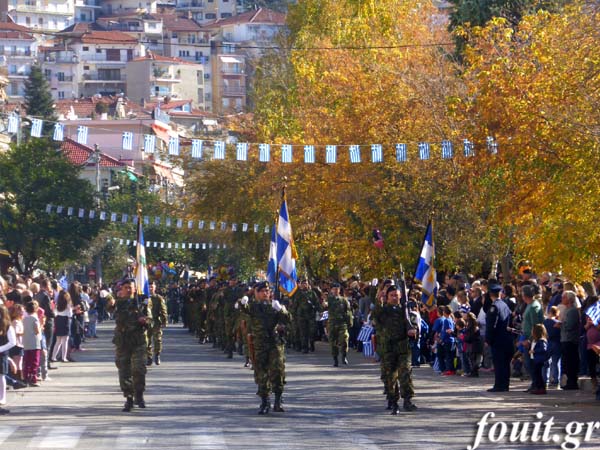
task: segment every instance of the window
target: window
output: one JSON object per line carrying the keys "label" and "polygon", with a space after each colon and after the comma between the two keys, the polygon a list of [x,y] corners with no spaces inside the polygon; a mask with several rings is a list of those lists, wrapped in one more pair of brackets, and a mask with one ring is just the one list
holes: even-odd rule
{"label": "window", "polygon": [[205,15],[205,19],[209,20],[210,19],[216,19],[216,14],[214,13],[206,13]]}
{"label": "window", "polygon": [[60,99],[64,99],[65,97],[65,92],[63,91],[58,91],[58,98]]}
{"label": "window", "polygon": [[89,47],[87,46],[83,46],[82,49],[82,51],[86,52],[89,51]]}
{"label": "window", "polygon": [[58,72],[57,75],[58,81],[62,82],[65,81],[65,76],[64,72]]}
{"label": "window", "polygon": [[38,24],[41,26],[43,26],[44,22],[44,19],[43,18],[39,18],[38,20]]}
{"label": "window", "polygon": [[91,68],[88,66],[84,66],[83,69],[85,71],[87,71]]}
{"label": "window", "polygon": [[190,54],[189,50],[179,50],[179,57],[189,57],[190,55]]}
{"label": "window", "polygon": [[121,50],[119,49],[107,49],[106,52],[106,60],[109,61],[121,61]]}
{"label": "window", "polygon": [[153,30],[157,28],[157,24],[155,23],[148,23],[148,29],[152,29]]}
{"label": "window", "polygon": [[96,48],[96,52],[97,54],[102,53],[102,49],[98,48]]}
{"label": "window", "polygon": [[31,25],[31,19],[30,17],[26,17],[25,20],[26,25]]}
{"label": "window", "polygon": [[232,16],[232,13],[221,13],[221,18],[227,18]]}

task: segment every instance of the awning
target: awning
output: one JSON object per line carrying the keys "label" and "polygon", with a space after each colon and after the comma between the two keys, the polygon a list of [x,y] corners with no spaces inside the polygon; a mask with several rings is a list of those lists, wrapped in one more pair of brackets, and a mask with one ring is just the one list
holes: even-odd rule
{"label": "awning", "polygon": [[242,60],[229,56],[220,56],[222,62],[227,63],[242,63]]}
{"label": "awning", "polygon": [[176,132],[172,131],[168,125],[164,125],[157,123],[153,123],[151,126],[153,130],[157,137],[167,144],[169,143],[169,138],[178,136]]}

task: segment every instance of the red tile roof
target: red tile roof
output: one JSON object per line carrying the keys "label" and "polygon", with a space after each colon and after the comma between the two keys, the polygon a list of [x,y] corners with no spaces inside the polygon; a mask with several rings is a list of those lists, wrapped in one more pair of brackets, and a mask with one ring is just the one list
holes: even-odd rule
{"label": "red tile roof", "polygon": [[210,28],[220,27],[221,26],[235,24],[260,23],[264,24],[285,25],[286,21],[286,15],[266,8],[261,8],[249,11],[233,16],[216,20],[205,25],[205,27]]}
{"label": "red tile roof", "polygon": [[[78,118],[90,118],[95,110],[97,103],[105,103],[109,108],[109,115],[114,113],[118,99],[117,97],[92,97],[90,98],[68,99],[56,100],[55,103],[56,107],[55,110],[57,114],[62,114],[66,116],[71,112],[71,106]],[[125,102],[125,108],[127,113],[131,112],[135,113],[138,119],[143,118],[151,118],[151,109],[144,107],[137,103],[126,99]]]}
{"label": "red tile roof", "polygon": [[[192,100],[175,100],[171,99],[168,103],[161,102],[160,105],[161,110],[169,111],[175,108],[188,104],[192,103]],[[158,102],[147,102],[145,105],[145,109],[154,109]],[[168,113],[171,114],[171,112]]]}
{"label": "red tile roof", "polygon": [[180,17],[175,14],[149,14],[150,17],[155,20],[162,20],[163,24],[163,29],[169,31],[200,31],[201,29],[200,25],[196,22],[194,20],[183,17]]}
{"label": "red tile roof", "polygon": [[[94,153],[94,149],[85,145],[79,143],[67,137],[63,142],[61,148],[63,152],[70,162],[75,165],[80,166],[86,165],[87,166],[93,166],[96,164],[91,162],[86,163],[90,157]],[[105,154],[101,152],[100,155],[100,167],[126,167],[127,164]]]}
{"label": "red tile roof", "polygon": [[117,43],[124,44],[137,44],[139,39],[126,33],[118,31],[90,31],[83,34],[80,39],[82,43],[91,44],[113,44]]}

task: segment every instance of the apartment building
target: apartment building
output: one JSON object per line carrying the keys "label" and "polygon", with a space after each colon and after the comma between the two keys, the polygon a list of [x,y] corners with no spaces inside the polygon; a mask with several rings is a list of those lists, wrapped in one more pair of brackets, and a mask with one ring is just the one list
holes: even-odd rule
{"label": "apartment building", "polygon": [[84,23],[89,22],[94,22],[102,11],[101,0],[75,0],[75,21]]}
{"label": "apartment building", "polygon": [[8,0],[8,14],[13,21],[17,24],[38,31],[61,31],[74,23],[75,15],[75,0]]}
{"label": "apartment building", "polygon": [[235,15],[237,11],[236,0],[177,0],[175,8],[176,12],[181,15],[185,15],[193,19],[199,23],[206,23],[218,19],[231,17]]}
{"label": "apartment building", "polygon": [[15,99],[23,97],[25,88],[24,84],[37,57],[37,43],[35,38],[28,28],[16,24],[11,22],[0,22],[0,59],[6,70],[5,74],[8,79],[8,85],[4,88],[9,99]]}
{"label": "apartment building", "polygon": [[120,14],[100,17],[95,24],[104,31],[120,31],[131,35],[137,38],[140,43],[144,45],[147,50],[151,51],[155,54],[162,55],[164,50],[163,39],[163,23],[161,18],[154,17],[153,15],[143,12],[133,12],[129,11]]}
{"label": "apartment building", "polygon": [[155,0],[101,0],[103,14],[108,16],[124,12],[139,11],[137,12],[153,13],[157,12],[157,6],[158,2]]}

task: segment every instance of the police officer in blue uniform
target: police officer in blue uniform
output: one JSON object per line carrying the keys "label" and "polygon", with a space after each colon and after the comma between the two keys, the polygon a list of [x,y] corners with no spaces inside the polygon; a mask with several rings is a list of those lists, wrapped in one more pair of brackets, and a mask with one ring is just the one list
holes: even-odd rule
{"label": "police officer in blue uniform", "polygon": [[503,300],[499,299],[499,295],[502,288],[499,284],[492,284],[489,288],[489,296],[493,302],[488,311],[486,317],[486,334],[485,338],[488,345],[490,345],[493,359],[495,378],[494,386],[487,391],[489,392],[506,392],[509,390],[510,372],[510,364],[514,350],[512,336],[508,328],[511,315],[509,307]]}

